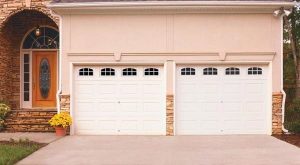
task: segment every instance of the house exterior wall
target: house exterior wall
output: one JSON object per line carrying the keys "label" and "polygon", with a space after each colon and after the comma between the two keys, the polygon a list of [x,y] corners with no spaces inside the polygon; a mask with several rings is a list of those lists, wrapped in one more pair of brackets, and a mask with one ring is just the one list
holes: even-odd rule
{"label": "house exterior wall", "polygon": [[[281,44],[281,19],[275,17],[271,14],[175,14],[173,15],[63,15],[63,23],[62,36],[63,34],[62,61],[63,70],[62,77],[62,91],[67,94],[70,93],[70,62],[113,62],[111,63],[129,62],[134,63],[143,61],[158,62],[163,62],[167,60],[172,60],[176,62],[214,62],[218,63],[231,62],[247,62],[251,61],[262,62],[272,62],[272,88],[273,92],[280,92],[281,88],[281,61],[282,57]],[[116,60],[119,55],[121,60]],[[274,56],[268,56],[274,52]]]}
{"label": "house exterior wall", "polygon": [[72,63],[90,64],[91,63],[110,63],[114,65],[127,63],[131,64],[144,63],[165,63],[165,68],[167,73],[166,88],[166,112],[167,116],[166,121],[166,135],[174,135],[174,76],[174,64],[183,63],[209,63],[218,64],[235,63],[233,64],[260,63],[269,64],[270,74],[270,95],[272,95],[273,108],[272,117],[272,132],[277,134],[282,132],[281,108],[282,98],[280,94],[282,87],[281,67],[282,59],[282,19],[274,17],[271,13],[257,14],[237,14],[231,13],[223,14],[196,13],[192,14],[124,14],[120,15],[116,14],[112,15],[108,14],[70,14],[62,15],[62,27],[61,31],[62,37],[62,95],[70,97],[70,93],[72,93]]}

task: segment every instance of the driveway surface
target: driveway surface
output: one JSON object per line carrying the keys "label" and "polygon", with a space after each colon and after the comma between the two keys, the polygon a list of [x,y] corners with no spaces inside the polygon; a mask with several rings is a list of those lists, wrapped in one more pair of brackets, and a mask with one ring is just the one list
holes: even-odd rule
{"label": "driveway surface", "polygon": [[61,164],[74,165],[78,164],[83,165],[89,164],[106,165],[203,165],[293,165],[300,165],[300,148],[289,144],[267,135],[240,135],[236,136],[176,136],[172,137],[160,136],[69,136],[56,141],[41,149],[17,164],[28,164],[32,165],[39,164]]}

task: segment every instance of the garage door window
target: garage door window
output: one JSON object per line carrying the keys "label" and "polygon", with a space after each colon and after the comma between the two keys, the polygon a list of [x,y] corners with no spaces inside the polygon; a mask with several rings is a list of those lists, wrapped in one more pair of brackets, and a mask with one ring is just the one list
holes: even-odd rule
{"label": "garage door window", "polygon": [[158,76],[159,74],[159,70],[156,68],[148,68],[144,70],[144,75],[147,76]]}
{"label": "garage door window", "polygon": [[93,69],[89,68],[81,68],[79,71],[79,76],[93,76]]}
{"label": "garage door window", "polygon": [[115,70],[112,68],[105,68],[101,69],[101,76],[115,76]]}
{"label": "garage door window", "polygon": [[137,74],[137,70],[133,68],[125,68],[127,69],[123,69],[122,75],[125,76],[136,76]]}
{"label": "garage door window", "polygon": [[258,67],[250,67],[252,68],[248,68],[248,75],[262,75],[262,69]]}
{"label": "garage door window", "polygon": [[240,69],[239,68],[229,67],[231,68],[226,68],[225,73],[227,75],[239,75],[240,73]]}
{"label": "garage door window", "polygon": [[203,70],[203,75],[217,75],[218,74],[218,70],[215,68],[206,68],[204,69]]}
{"label": "garage door window", "polygon": [[195,75],[195,69],[193,68],[182,68],[181,71],[181,75]]}

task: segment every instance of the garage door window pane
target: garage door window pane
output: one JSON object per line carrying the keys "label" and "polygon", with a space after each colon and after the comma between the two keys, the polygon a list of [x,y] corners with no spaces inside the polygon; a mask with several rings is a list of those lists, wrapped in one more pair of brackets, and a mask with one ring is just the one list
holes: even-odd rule
{"label": "garage door window pane", "polygon": [[248,68],[248,75],[262,75],[262,69],[258,67],[250,67],[252,68]]}
{"label": "garage door window pane", "polygon": [[148,68],[144,70],[144,75],[147,76],[158,76],[159,74],[159,70],[156,68]]}
{"label": "garage door window pane", "polygon": [[193,68],[182,68],[181,71],[181,75],[195,75],[195,69]]}
{"label": "garage door window pane", "polygon": [[206,68],[204,69],[203,70],[203,75],[217,75],[218,74],[218,70],[215,68]]}
{"label": "garage door window pane", "polygon": [[111,68],[105,68],[101,69],[101,76],[115,76],[115,70]]}
{"label": "garage door window pane", "polygon": [[122,75],[125,76],[136,76],[137,74],[137,70],[133,68],[125,68],[127,69],[123,69]]}
{"label": "garage door window pane", "polygon": [[93,69],[89,68],[81,68],[79,71],[79,76],[93,76]]}
{"label": "garage door window pane", "polygon": [[226,68],[225,73],[227,75],[239,75],[240,73],[240,69],[239,68],[229,67],[231,68]]}

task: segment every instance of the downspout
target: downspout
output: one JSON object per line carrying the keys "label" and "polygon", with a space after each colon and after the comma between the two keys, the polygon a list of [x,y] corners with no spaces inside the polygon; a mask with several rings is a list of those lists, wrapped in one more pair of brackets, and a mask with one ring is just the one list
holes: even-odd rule
{"label": "downspout", "polygon": [[[53,15],[59,18],[59,28],[58,26],[59,34],[59,42],[58,59],[58,76],[59,74],[58,79],[58,89],[56,95],[56,101],[57,113],[60,113],[61,109],[60,102],[60,96],[62,92],[62,81],[61,83],[62,77],[62,72],[61,68],[62,64],[62,34],[61,36],[62,32],[62,17],[58,14],[57,14],[52,10],[50,10],[51,15]],[[49,3],[48,5],[45,6],[49,8]]]}
{"label": "downspout", "polygon": [[283,96],[282,101],[282,108],[281,106],[282,112],[282,130],[284,133],[288,133],[288,131],[285,127],[284,125],[285,115],[285,106],[286,98],[286,94],[284,90],[283,83],[284,83],[283,78],[284,78],[283,65],[283,17],[287,15],[283,14],[282,13],[281,20],[281,56],[282,54],[281,63],[281,92]]}

